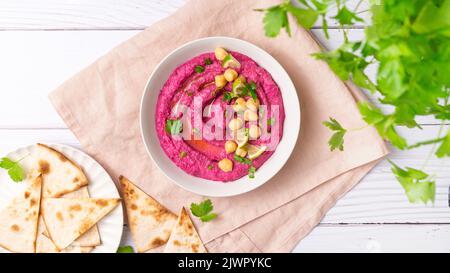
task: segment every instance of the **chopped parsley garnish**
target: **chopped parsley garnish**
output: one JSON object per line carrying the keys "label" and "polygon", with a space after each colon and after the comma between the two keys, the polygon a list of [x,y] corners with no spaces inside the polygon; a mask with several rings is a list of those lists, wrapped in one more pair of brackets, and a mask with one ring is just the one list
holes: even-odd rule
{"label": "chopped parsley garnish", "polygon": [[182,159],[187,156],[187,152],[183,151],[182,150],[179,154],[180,159]]}
{"label": "chopped parsley garnish", "polygon": [[251,179],[255,178],[255,174],[256,168],[254,166],[250,166],[248,171],[248,175],[250,179]]}
{"label": "chopped parsley garnish", "polygon": [[211,170],[215,167],[212,165],[208,165],[207,168],[209,170]]}
{"label": "chopped parsley garnish", "polygon": [[235,154],[234,157],[234,159],[238,162],[242,164],[246,164],[250,166],[249,167],[248,174],[251,179],[255,177],[255,173],[256,169],[253,165],[253,164],[252,160],[248,159],[244,157],[239,156]]}
{"label": "chopped parsley garnish", "polygon": [[205,68],[203,66],[197,65],[194,70],[195,70],[196,73],[200,73],[204,72]]}
{"label": "chopped parsley garnish", "polygon": [[273,118],[268,119],[267,121],[267,125],[270,126],[274,125],[275,123],[275,118],[271,117]]}
{"label": "chopped parsley garnish", "polygon": [[246,87],[248,91],[253,99],[254,100],[256,101],[257,99],[256,88],[257,90],[256,83],[252,81],[248,84],[246,84]]}
{"label": "chopped parsley garnish", "polygon": [[211,65],[212,64],[212,60],[210,58],[206,58],[204,63],[206,64],[204,65]]}
{"label": "chopped parsley garnish", "polygon": [[190,91],[186,93],[188,96],[192,96],[193,94],[194,93]]}
{"label": "chopped parsley garnish", "polygon": [[11,160],[7,157],[3,157],[0,161],[0,168],[2,168],[6,170],[8,170],[8,174],[10,177],[14,182],[18,182],[22,181],[25,177],[25,172],[19,164],[20,160],[16,161]]}
{"label": "chopped parsley garnish", "polygon": [[224,92],[224,97],[223,95],[222,101],[226,101],[229,102],[233,97],[233,95],[229,92]]}
{"label": "chopped parsley garnish", "polygon": [[166,121],[165,132],[171,135],[176,135],[180,133],[181,133],[182,129],[182,124],[181,120],[173,120],[167,119]]}
{"label": "chopped parsley garnish", "polygon": [[217,214],[212,212],[214,208],[210,199],[207,199],[198,204],[194,203],[191,203],[190,209],[192,214],[197,217],[203,222],[208,222],[216,218]]}
{"label": "chopped parsley garnish", "polygon": [[234,158],[235,160],[240,163],[250,165],[252,164],[252,161],[246,158],[240,156],[236,154],[235,153]]}

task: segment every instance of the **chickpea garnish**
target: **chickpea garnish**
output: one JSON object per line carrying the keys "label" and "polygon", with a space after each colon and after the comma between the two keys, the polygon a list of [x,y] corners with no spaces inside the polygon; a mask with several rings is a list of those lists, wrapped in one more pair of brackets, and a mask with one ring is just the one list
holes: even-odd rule
{"label": "chickpea garnish", "polygon": [[238,77],[238,73],[233,69],[229,68],[225,70],[224,74],[225,78],[228,82],[232,82],[233,81]]}
{"label": "chickpea garnish", "polygon": [[224,49],[220,47],[214,49],[216,50],[214,51],[216,59],[221,61],[225,59],[224,58],[228,55],[228,52]]}
{"label": "chickpea garnish", "polygon": [[251,139],[255,139],[259,138],[261,134],[261,130],[260,129],[257,125],[253,124],[252,123],[249,127],[249,136]]}
{"label": "chickpea garnish", "polygon": [[229,172],[232,171],[233,167],[233,163],[230,159],[226,158],[224,158],[218,162],[218,166],[221,170],[225,172]]}
{"label": "chickpea garnish", "polygon": [[233,153],[237,149],[237,145],[234,141],[230,140],[228,140],[227,142],[226,140],[225,146],[225,150],[227,154]]}
{"label": "chickpea garnish", "polygon": [[257,121],[258,119],[258,114],[256,112],[249,109],[247,109],[246,111],[245,109],[244,116],[244,120],[247,121]]}
{"label": "chickpea garnish", "polygon": [[245,157],[247,155],[247,151],[243,148],[237,148],[235,152],[235,154],[241,157]]}
{"label": "chickpea garnish", "polygon": [[225,79],[224,75],[216,75],[215,78],[215,84],[217,88],[223,88],[227,83],[226,79]]}
{"label": "chickpea garnish", "polygon": [[259,105],[259,101],[258,99],[254,100],[253,98],[249,98],[246,103],[247,108],[255,112],[258,110],[260,103]]}
{"label": "chickpea garnish", "polygon": [[235,112],[239,112],[243,111],[242,112],[246,110],[247,106],[246,105],[246,101],[242,98],[237,98],[234,105],[233,104],[233,109]]}
{"label": "chickpea garnish", "polygon": [[239,118],[235,118],[230,121],[228,125],[229,127],[232,131],[236,131],[243,127],[243,121]]}

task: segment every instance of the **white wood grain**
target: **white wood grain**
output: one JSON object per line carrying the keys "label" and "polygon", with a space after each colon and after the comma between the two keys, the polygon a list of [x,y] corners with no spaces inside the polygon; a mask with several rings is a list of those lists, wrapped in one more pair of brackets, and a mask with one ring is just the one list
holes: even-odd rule
{"label": "white wood grain", "polygon": [[[53,0],[1,0],[0,5],[0,31],[0,39],[0,74],[3,78],[0,82],[0,156],[18,147],[37,142],[58,142],[80,148],[78,141],[61,120],[48,101],[47,95],[63,81],[120,43],[152,23],[165,17],[183,5],[187,0],[162,1],[158,0]],[[368,175],[327,214],[320,225],[296,247],[295,252],[450,252],[450,210],[448,206],[448,187],[450,183],[449,159],[438,160],[432,156],[426,167],[426,171],[436,175],[437,185],[436,201],[434,206],[412,205],[407,202],[405,195],[393,176],[386,161],[382,162]],[[402,152],[394,151],[390,157],[401,166],[421,167],[431,147],[427,146],[416,150]],[[424,126],[424,131],[400,131],[412,142],[435,137],[439,126]],[[342,41],[342,30],[330,29],[331,40],[325,40],[322,32],[316,29],[312,31],[330,49],[336,48]],[[351,40],[362,38],[363,32],[359,24],[348,31]],[[129,230],[125,228],[122,245],[132,245]],[[420,124],[436,124],[440,122],[428,117],[419,119]],[[349,0],[349,5],[352,9],[359,0]],[[359,10],[367,9],[367,4],[365,0]],[[337,28],[336,24],[332,21],[331,28]],[[369,76],[374,77],[374,67]],[[391,111],[386,107],[381,107],[385,111]],[[54,30],[78,30],[74,31],[58,31]],[[49,32],[35,30],[53,30]],[[369,14],[363,13],[363,18]]]}
{"label": "white wood grain", "polygon": [[434,252],[450,253],[450,225],[319,225],[305,238],[298,245],[293,252],[395,252]]}
{"label": "white wood grain", "polygon": [[[120,29],[142,29],[174,12],[186,3],[186,0],[173,0],[169,1],[153,0],[98,0],[94,1],[88,0],[42,0],[38,1],[32,0],[2,0],[0,3],[0,29],[9,30],[62,30],[111,29],[115,30]],[[348,8],[353,9],[359,0],[348,0]],[[358,10],[362,11],[366,10],[368,6],[367,1],[364,1]],[[328,21],[331,28],[338,26],[335,19]],[[335,8],[331,8],[331,15],[335,14]],[[367,17],[369,13],[362,13],[361,17]],[[255,8],[266,8],[263,6],[257,6],[255,3]],[[319,21],[315,27],[320,27],[321,21]],[[360,23],[354,27],[361,27]]]}
{"label": "white wood grain", "polygon": [[[321,223],[443,223],[450,223],[450,209],[448,205],[448,188],[450,184],[450,171],[448,167],[450,159],[441,159],[431,158],[425,170],[436,175],[437,186],[436,195],[436,201],[434,205],[412,204],[408,202],[402,189],[391,173],[389,164],[385,161],[381,163],[352,190],[331,209]],[[0,133],[0,156],[19,147],[38,142],[56,142],[81,148],[74,135],[67,129],[11,129],[7,130],[3,129]],[[394,151],[390,157],[394,161],[401,166],[419,167],[423,162],[431,147],[425,147],[409,152],[402,152]],[[427,126],[424,130],[410,135],[409,140],[414,141],[418,139],[431,137],[437,134],[437,126]]]}

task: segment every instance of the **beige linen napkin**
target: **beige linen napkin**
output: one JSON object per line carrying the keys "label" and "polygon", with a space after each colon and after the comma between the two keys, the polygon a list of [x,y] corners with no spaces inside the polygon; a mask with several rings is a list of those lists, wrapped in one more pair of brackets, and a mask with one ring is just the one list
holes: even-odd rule
{"label": "beige linen napkin", "polygon": [[223,198],[211,198],[219,217],[212,222],[202,223],[194,219],[200,235],[209,251],[220,252],[250,251],[277,252],[290,251],[320,220],[335,201],[355,185],[388,151],[374,129],[370,128],[349,133],[345,140],[345,151],[330,152],[327,143],[331,133],[321,123],[330,116],[335,117],[349,129],[364,126],[356,106],[355,99],[361,97],[359,91],[348,87],[333,74],[325,63],[313,59],[310,54],[319,50],[319,46],[307,31],[292,24],[292,39],[284,33],[275,39],[264,37],[262,14],[252,10],[281,2],[277,0],[258,1],[224,0],[220,1],[192,0],[171,16],[151,26],[144,31],[120,45],[66,82],[50,95],[50,99],[61,116],[80,141],[84,149],[104,166],[113,178],[117,179],[120,174],[125,175],[174,212],[178,213],[181,207],[200,201],[202,197],[183,190],[167,179],[147,155],[140,134],[138,113],[141,96],[148,78],[157,63],[175,48],[194,39],[210,36],[229,36],[246,40],[264,49],[277,59],[287,71],[295,84],[301,102],[302,120],[300,133],[296,147],[289,161],[274,178],[258,189],[239,196]]}

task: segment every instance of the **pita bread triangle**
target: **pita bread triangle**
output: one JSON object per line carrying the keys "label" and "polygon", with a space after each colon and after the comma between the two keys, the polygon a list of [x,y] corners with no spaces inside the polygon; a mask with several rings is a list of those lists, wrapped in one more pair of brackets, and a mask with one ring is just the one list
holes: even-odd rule
{"label": "pita bread triangle", "polygon": [[[101,244],[100,234],[99,233],[97,225],[95,225],[85,233],[75,240],[71,245],[71,246],[76,247],[74,246],[81,247],[88,247],[97,246]],[[73,192],[63,195],[62,198],[89,198],[90,196],[87,186],[85,186]],[[44,233],[44,235],[45,235],[49,235]]]}
{"label": "pita bread triangle", "polygon": [[177,222],[173,228],[168,242],[164,250],[164,253],[208,253],[204,246],[191,220],[184,207],[183,207],[178,218]]}
{"label": "pita bread triangle", "polygon": [[126,208],[129,225],[136,248],[138,252],[144,252],[151,249],[156,248],[166,243],[169,238],[171,230],[175,223],[177,216],[168,210],[154,199],[137,187],[130,181],[126,178],[120,175],[120,186],[121,186]]}
{"label": "pita bread triangle", "polygon": [[0,213],[0,246],[12,252],[31,253],[35,252],[35,247],[38,225],[39,210],[41,197],[42,179],[41,175],[40,175],[30,180],[30,183],[24,192],[14,198]]}
{"label": "pita bread triangle", "polygon": [[95,247],[93,246],[76,246],[70,245],[64,249],[60,251],[58,249],[54,244],[53,241],[42,233],[40,233],[36,242],[36,253],[88,253],[92,251]]}
{"label": "pita bread triangle", "polygon": [[59,197],[64,194],[74,191],[88,184],[88,181],[84,173],[80,167],[74,163],[64,155],[54,149],[43,144],[37,143],[37,160],[36,164],[37,171],[42,174],[43,180],[42,197]]}
{"label": "pita bread triangle", "polygon": [[41,206],[41,212],[49,235],[58,250],[62,250],[71,244],[75,240],[95,225],[100,220],[115,208],[119,203],[121,199],[113,198],[109,199],[99,198],[43,198]]}

